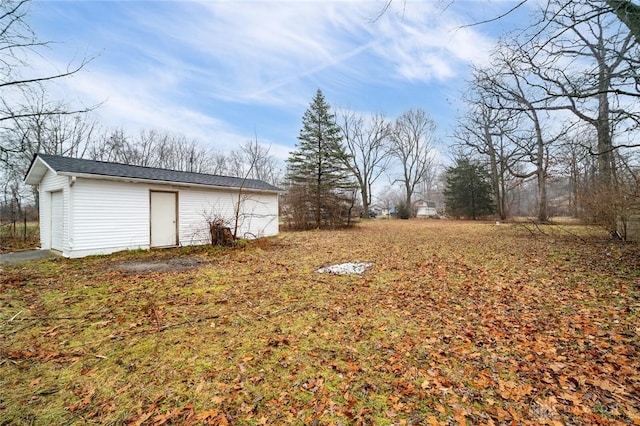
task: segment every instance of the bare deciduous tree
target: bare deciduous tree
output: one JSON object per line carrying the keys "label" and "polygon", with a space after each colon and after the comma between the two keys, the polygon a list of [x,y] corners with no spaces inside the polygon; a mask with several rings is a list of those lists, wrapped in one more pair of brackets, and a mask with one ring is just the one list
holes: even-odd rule
{"label": "bare deciduous tree", "polygon": [[[7,123],[0,131],[0,138],[5,149],[0,152],[5,156],[0,162],[3,166],[0,170],[0,174],[4,174],[4,180],[11,182],[10,186],[17,188],[16,193],[28,198],[20,201],[24,204],[33,201],[38,202],[36,189],[30,187],[25,189],[22,181],[33,158],[36,153],[42,153],[75,157],[80,157],[84,155],[97,130],[97,123],[84,113],[72,114],[39,114],[35,113],[21,116]],[[29,105],[24,107],[23,111],[46,111],[53,102],[48,100],[44,91],[33,91],[28,97]]]}
{"label": "bare deciduous tree", "polygon": [[128,136],[123,129],[113,129],[95,140],[88,151],[87,156],[93,160],[108,161],[150,167],[154,167],[200,173],[207,173],[220,174],[221,167],[226,159],[224,155],[216,153],[194,141],[189,141],[183,136],[154,130],[141,132],[137,137]]}
{"label": "bare deciduous tree", "polygon": [[589,192],[597,178],[597,158],[590,153],[597,144],[597,138],[593,129],[585,128],[578,127],[570,134],[564,136],[560,141],[560,148],[557,157],[556,156],[560,174],[568,179],[568,199],[569,211],[572,216],[577,218],[582,217],[584,210],[583,206],[584,202],[589,196]]}
{"label": "bare deciduous tree", "polygon": [[270,148],[258,143],[257,136],[255,140],[249,140],[243,144],[237,149],[232,151],[226,160],[229,162],[228,171],[234,176],[261,180],[277,186],[281,178],[281,171],[276,160],[270,153]]}
{"label": "bare deciduous tree", "polygon": [[[52,108],[65,109],[63,103],[48,100],[44,91],[34,92],[28,95],[29,105],[22,108],[33,112],[33,114],[17,117],[5,126],[3,130],[3,144],[11,154],[7,159],[6,166],[25,172],[34,154],[41,153],[74,157],[80,157],[84,155],[97,130],[97,123],[84,113],[70,114],[47,114],[46,111]],[[59,106],[51,106],[55,103]]]}
{"label": "bare deciduous tree", "polygon": [[[621,180],[616,164],[621,158],[617,151],[622,148],[637,147],[637,143],[615,143],[619,133],[637,132],[640,127],[640,112],[637,107],[638,90],[636,78],[638,47],[633,36],[611,14],[593,13],[593,5],[589,2],[575,0],[569,3],[555,0],[549,0],[540,15],[545,17],[538,26],[533,28],[534,36],[511,46],[502,57],[502,64],[510,64],[510,79],[521,82],[520,87],[526,87],[529,92],[526,96],[528,103],[521,101],[522,109],[535,122],[537,116],[552,114],[557,128],[561,111],[568,111],[574,116],[573,120],[565,114],[566,129],[585,123],[593,128],[597,142],[591,151],[597,157],[598,169],[595,192],[612,195],[618,192],[618,185]],[[609,208],[617,203],[607,202],[602,204],[604,209],[596,214],[608,228],[614,229],[617,212]],[[500,87],[501,99],[512,92]],[[547,134],[548,143],[556,140],[555,136]],[[538,182],[542,170],[538,162]]]}
{"label": "bare deciduous tree", "polygon": [[509,193],[511,186],[509,168],[514,166],[515,148],[510,142],[509,136],[515,133],[520,124],[518,114],[508,110],[499,108],[492,102],[492,96],[482,90],[482,85],[478,79],[480,74],[478,70],[474,74],[475,81],[470,84],[466,93],[463,97],[468,107],[465,115],[459,119],[457,128],[452,135],[460,146],[469,148],[476,154],[483,156],[488,162],[492,186],[498,213],[501,219],[506,219],[509,214]]}
{"label": "bare deciduous tree", "polygon": [[[34,109],[31,100],[43,91],[46,83],[68,77],[82,70],[88,63],[90,59],[85,58],[75,65],[71,64],[65,70],[45,75],[25,76],[21,71],[29,68],[31,55],[50,44],[39,40],[27,22],[27,15],[30,1],[26,0],[17,1],[9,0],[3,0],[0,4],[0,124],[4,130],[10,129],[15,121],[28,118],[46,115],[71,115],[90,110],[91,108],[70,109],[63,103],[58,102],[42,103],[39,108]],[[15,147],[10,146],[0,141],[0,160],[6,164],[12,154],[16,153]]]}
{"label": "bare deciduous tree", "polygon": [[613,152],[617,147],[613,140],[616,132],[616,127],[637,128],[640,121],[640,111],[635,107],[637,92],[634,88],[636,84],[637,55],[639,51],[632,35],[612,15],[598,15],[587,21],[575,24],[592,6],[575,1],[570,4],[554,0],[549,2],[549,8],[554,12],[552,21],[546,24],[549,39],[539,50],[527,49],[527,61],[532,64],[536,74],[545,84],[548,99],[552,101],[554,110],[565,109],[595,129],[598,138],[595,153],[598,157],[600,183],[607,187],[614,184],[615,165]]}
{"label": "bare deciduous tree", "polygon": [[368,118],[358,115],[354,111],[344,110],[338,113],[338,124],[341,128],[348,157],[345,158],[347,166],[357,181],[362,201],[364,217],[369,217],[369,209],[372,202],[372,186],[387,168],[390,159],[389,152],[389,139],[391,135],[392,125],[386,119],[383,114],[376,114]]}
{"label": "bare deciduous tree", "polygon": [[406,207],[411,208],[413,194],[418,184],[431,178],[435,171],[435,154],[434,147],[436,135],[436,124],[423,109],[410,109],[399,116],[394,124],[391,136],[390,153],[399,163],[402,173],[395,181],[401,183],[404,187]]}
{"label": "bare deciduous tree", "polygon": [[257,138],[253,141],[248,141],[240,147],[244,160],[244,170],[242,176],[242,184],[238,189],[238,193],[234,209],[234,223],[233,236],[234,240],[238,238],[238,230],[245,215],[244,208],[252,196],[244,191],[247,180],[252,179],[266,180],[259,177],[262,173],[266,177],[273,177],[273,159],[269,153],[269,148],[265,148],[259,144]]}
{"label": "bare deciduous tree", "polygon": [[[253,141],[248,141],[230,156],[237,162],[236,167],[236,172],[242,171],[242,175],[238,175],[241,179],[240,185],[237,189],[237,195],[234,191],[230,194],[233,200],[233,212],[227,212],[220,206],[212,206],[211,211],[205,211],[203,215],[208,227],[212,245],[231,245],[240,238],[239,234],[246,221],[256,218],[262,219],[269,218],[269,222],[278,220],[277,216],[261,215],[257,212],[263,204],[254,194],[246,189],[250,180],[256,179],[256,169],[265,165],[271,157],[268,149],[261,146],[257,139]],[[249,235],[245,233],[245,237],[256,237],[259,235]]]}
{"label": "bare deciduous tree", "polygon": [[73,156],[80,156],[86,146],[86,139],[90,138],[96,124],[81,116],[86,112],[96,107],[74,108],[59,100],[51,100],[47,95],[47,84],[68,77],[79,72],[91,61],[85,58],[74,64],[69,64],[66,69],[47,72],[32,69],[31,60],[52,42],[40,41],[27,21],[30,0],[1,0],[0,5],[0,180],[5,181],[5,189],[11,186],[13,196],[20,196],[19,203],[25,204],[24,197],[34,196],[37,204],[37,195],[30,189],[25,189],[22,179],[34,154],[40,152]]}
{"label": "bare deciduous tree", "polygon": [[[639,44],[640,42],[640,6],[631,0],[604,0],[600,1],[586,0],[569,0],[562,3],[570,7],[577,3],[586,4],[590,7],[581,16],[577,17],[575,23],[578,24],[593,18],[605,15],[615,14],[620,21],[624,23]],[[505,11],[499,12],[494,16],[490,18],[470,23],[463,26],[466,27],[476,26],[493,22],[503,19],[516,11],[526,4],[530,0],[518,0],[515,4],[509,5]],[[375,19],[377,20],[389,10],[393,0],[387,0]],[[446,9],[454,2],[452,0],[441,2]],[[547,11],[550,0],[546,3],[540,1],[540,6]],[[549,15],[545,14],[546,18],[552,17],[553,11]],[[544,23],[547,19],[542,19],[540,23]],[[402,1],[406,6],[406,0]]]}

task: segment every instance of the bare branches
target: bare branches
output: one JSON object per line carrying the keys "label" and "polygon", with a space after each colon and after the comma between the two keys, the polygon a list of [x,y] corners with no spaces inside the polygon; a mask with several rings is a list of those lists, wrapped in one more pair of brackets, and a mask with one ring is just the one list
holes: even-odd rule
{"label": "bare branches", "polygon": [[86,133],[80,124],[85,124],[93,130],[96,125],[79,117],[93,110],[99,106],[71,106],[60,100],[51,100],[47,93],[47,83],[70,77],[84,69],[91,60],[86,58],[75,64],[69,64],[65,70],[37,75],[26,75],[25,70],[31,67],[34,56],[39,56],[39,49],[51,43],[39,41],[26,20],[29,0],[3,0],[0,4],[0,129],[3,133],[0,139],[0,161],[5,172],[9,171],[17,176],[21,174],[33,155],[38,152],[75,156],[83,154],[88,141],[77,137],[73,139],[72,134]]}
{"label": "bare branches", "polygon": [[49,76],[34,78],[1,82],[0,85],[0,90],[4,87],[11,86],[21,86],[44,82],[58,79],[70,76],[77,73],[85,67],[91,60],[89,59],[83,61],[78,65],[73,68],[68,69],[67,71]]}
{"label": "bare branches", "polygon": [[400,163],[402,174],[395,180],[403,184],[406,196],[405,203],[410,209],[413,195],[418,184],[422,182],[428,182],[432,179],[435,168],[434,146],[436,139],[436,124],[423,109],[410,109],[397,118],[391,136],[390,154]]}
{"label": "bare branches", "polygon": [[393,0],[386,0],[386,1],[383,7],[376,16],[376,17],[371,20],[372,24],[373,23],[377,22],[380,18],[386,14],[391,6]]}
{"label": "bare branches", "polygon": [[492,18],[472,23],[460,26],[463,28],[473,27],[490,23],[503,19],[517,10],[529,0],[520,0],[517,4],[505,12],[498,15]]}
{"label": "bare branches", "polygon": [[24,111],[26,112],[10,112],[10,115],[6,116],[0,116],[0,122],[12,120],[40,117],[44,115],[54,115],[63,116],[65,115],[70,116],[88,112],[94,109],[92,108],[85,108],[81,109],[72,110],[64,109],[50,110],[46,112],[35,111],[33,112]]}
{"label": "bare branches", "polygon": [[182,135],[152,130],[143,130],[137,136],[126,134],[123,129],[113,129],[103,134],[94,140],[87,152],[88,157],[95,160],[116,162],[121,163],[200,173],[223,174],[229,174],[228,157],[221,153],[211,150],[194,140],[190,140]]}
{"label": "bare branches", "polygon": [[347,155],[344,159],[347,166],[357,181],[363,205],[363,217],[369,217],[369,210],[372,200],[371,188],[380,176],[387,168],[390,159],[389,152],[389,139],[392,127],[383,114],[376,114],[367,118],[358,115],[353,111],[344,110],[339,112],[337,120],[342,132]]}
{"label": "bare branches", "polygon": [[246,172],[242,178],[242,182],[238,190],[237,198],[234,209],[234,222],[233,239],[236,240],[237,238],[242,212],[241,212],[246,196],[243,192],[247,180],[257,166],[259,162],[268,157],[269,149],[262,149],[258,142],[257,133],[254,141],[249,141],[241,147],[242,151],[247,155],[248,161],[248,166]]}
{"label": "bare branches", "polygon": [[228,161],[230,163],[229,172],[235,176],[256,179],[265,181],[274,185],[278,185],[281,175],[280,169],[274,156],[270,154],[271,147],[258,143],[257,134],[254,140],[249,140],[243,144],[237,149],[232,151],[229,156]]}
{"label": "bare branches", "polygon": [[[2,96],[4,107],[0,112],[0,122],[30,116],[30,112],[23,112],[16,103],[9,104],[7,99],[16,95],[9,96],[7,90],[16,90],[20,93],[28,94],[41,88],[41,84],[69,77],[81,71],[91,62],[91,58],[85,58],[76,65],[69,65],[66,70],[46,75],[31,77],[20,77],[17,71],[24,66],[29,66],[29,55],[37,54],[36,48],[45,46],[51,43],[39,41],[25,20],[27,13],[26,9],[29,2],[25,0],[16,2],[9,0],[1,2],[0,11],[0,62],[2,66],[0,70],[0,92]],[[74,111],[53,109],[49,110],[38,111],[38,114],[71,114],[92,109],[90,108],[78,108]]]}

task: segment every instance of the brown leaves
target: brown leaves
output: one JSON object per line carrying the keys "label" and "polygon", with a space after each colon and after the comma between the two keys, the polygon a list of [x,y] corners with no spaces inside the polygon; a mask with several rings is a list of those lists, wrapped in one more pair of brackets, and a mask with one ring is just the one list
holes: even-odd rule
{"label": "brown leaves", "polygon": [[158,414],[156,406],[151,406],[149,411],[142,413],[134,419],[128,419],[127,426],[139,426],[148,424],[155,426],[160,426],[168,424],[197,425],[203,424],[225,426],[230,424],[224,412],[219,409],[212,409],[197,411],[190,404],[182,407]]}
{"label": "brown leaves", "polygon": [[95,388],[92,387],[88,389],[78,390],[74,391],[74,395],[82,397],[82,399],[74,403],[70,404],[67,408],[71,413],[87,408],[91,402],[96,392]]}
{"label": "brown leaves", "polygon": [[[10,293],[0,293],[0,301],[10,308],[5,320],[24,310],[14,321],[0,322],[0,366],[6,386],[3,403],[8,422],[24,417],[23,407],[38,416],[55,411],[61,422],[115,423],[144,424],[426,424],[430,425],[625,424],[640,423],[638,399],[640,371],[637,318],[640,311],[635,275],[622,273],[618,265],[599,265],[601,243],[581,243],[555,236],[553,240],[523,238],[515,227],[440,221],[373,221],[351,231],[291,233],[237,250],[200,253],[209,260],[197,270],[133,274],[107,270],[116,259],[92,259],[55,264],[65,277],[26,274],[21,286],[19,272],[13,271]],[[318,266],[365,259],[376,264],[364,277],[321,276],[314,273]],[[47,320],[19,323],[27,312],[47,312]],[[182,256],[178,250],[157,252],[165,256]],[[136,263],[137,254],[127,254],[126,261]]]}
{"label": "brown leaves", "polygon": [[508,380],[504,380],[498,379],[498,392],[501,397],[506,400],[512,400],[516,402],[522,400],[524,396],[531,394],[534,388],[529,384],[522,384],[512,381]]}
{"label": "brown leaves", "polygon": [[45,362],[48,361],[55,360],[60,363],[67,363],[75,361],[87,353],[82,350],[65,351],[51,350],[47,348],[41,348],[37,349],[32,347],[28,349],[16,349],[8,351],[2,356],[14,361],[30,361],[37,360]]}

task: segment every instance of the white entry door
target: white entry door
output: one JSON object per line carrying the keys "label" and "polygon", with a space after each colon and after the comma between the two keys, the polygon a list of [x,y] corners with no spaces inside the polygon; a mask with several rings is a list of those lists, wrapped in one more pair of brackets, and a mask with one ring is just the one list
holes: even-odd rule
{"label": "white entry door", "polygon": [[64,225],[64,204],[63,191],[57,191],[55,192],[51,192],[51,214],[50,235],[51,239],[50,244],[51,249],[63,251]]}
{"label": "white entry door", "polygon": [[150,228],[151,232],[151,247],[160,247],[175,246],[178,244],[177,235],[177,193],[171,192],[165,192],[151,191],[150,196],[150,218],[151,224]]}

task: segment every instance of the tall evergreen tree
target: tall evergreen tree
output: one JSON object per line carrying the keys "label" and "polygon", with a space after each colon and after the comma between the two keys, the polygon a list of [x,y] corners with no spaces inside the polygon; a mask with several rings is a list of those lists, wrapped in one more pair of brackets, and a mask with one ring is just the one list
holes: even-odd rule
{"label": "tall evergreen tree", "polygon": [[456,165],[447,169],[446,182],[446,188],[444,192],[447,213],[451,214],[458,217],[462,216],[476,219],[481,216],[495,212],[495,204],[492,195],[492,188],[489,173],[484,166],[476,162],[472,162],[466,158],[457,158]]}
{"label": "tall evergreen tree", "polygon": [[303,126],[298,137],[297,149],[288,157],[287,179],[290,185],[290,192],[298,194],[295,209],[311,209],[316,228],[321,228],[328,220],[332,225],[336,223],[336,214],[340,215],[340,209],[336,209],[337,205],[346,198],[345,194],[353,188],[353,183],[346,165],[347,155],[342,144],[341,130],[336,123],[335,116],[319,88],[303,118]]}

